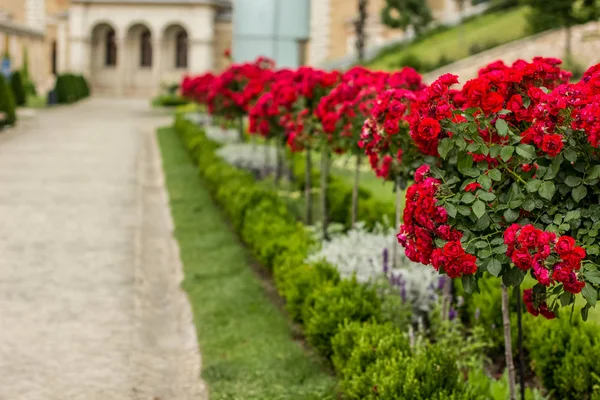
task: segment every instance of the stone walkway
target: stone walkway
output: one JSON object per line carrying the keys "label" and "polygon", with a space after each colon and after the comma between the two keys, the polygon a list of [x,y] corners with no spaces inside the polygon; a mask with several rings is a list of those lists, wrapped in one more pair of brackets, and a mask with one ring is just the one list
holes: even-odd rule
{"label": "stone walkway", "polygon": [[122,399],[167,400],[207,399],[206,389],[200,380],[200,359],[190,308],[184,293],[179,289],[182,273],[166,196],[154,128],[168,123],[170,119],[153,117],[145,101],[91,99],[76,105],[43,111],[17,129],[0,134],[0,400],[118,400]]}

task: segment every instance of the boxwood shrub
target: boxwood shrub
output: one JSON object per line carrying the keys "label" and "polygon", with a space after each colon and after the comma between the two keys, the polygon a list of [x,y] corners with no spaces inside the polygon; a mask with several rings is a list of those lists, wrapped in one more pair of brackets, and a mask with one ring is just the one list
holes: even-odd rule
{"label": "boxwood shrub", "polygon": [[[420,350],[407,350],[407,341],[398,327],[382,321],[381,299],[375,289],[359,283],[354,279],[341,279],[336,269],[323,261],[310,264],[305,262],[313,240],[287,207],[284,201],[267,188],[256,182],[248,172],[232,167],[214,154],[219,145],[208,139],[200,128],[178,114],[174,127],[192,158],[199,165],[199,174],[213,198],[230,220],[234,229],[259,261],[272,272],[278,292],[286,300],[286,307],[292,319],[302,324],[309,343],[322,355],[333,361],[334,368],[342,380],[341,393],[347,399],[469,399],[468,386],[462,382],[452,354],[434,345],[421,346]],[[347,193],[342,193],[343,199],[347,199]]]}
{"label": "boxwood shrub", "polygon": [[21,74],[19,71],[16,71],[11,74],[10,80],[10,84],[15,100],[16,106],[24,106],[26,102],[26,95]]}
{"label": "boxwood shrub", "polygon": [[89,96],[90,94],[90,88],[86,80],[82,75],[77,75],[68,73],[66,74],[62,74],[57,77],[54,90],[55,90],[57,103],[62,104],[66,104],[73,103]]}
{"label": "boxwood shrub", "polygon": [[14,96],[10,87],[8,83],[0,73],[0,113],[4,113],[4,117],[0,121],[0,128],[9,125],[14,125],[16,122],[16,106]]}

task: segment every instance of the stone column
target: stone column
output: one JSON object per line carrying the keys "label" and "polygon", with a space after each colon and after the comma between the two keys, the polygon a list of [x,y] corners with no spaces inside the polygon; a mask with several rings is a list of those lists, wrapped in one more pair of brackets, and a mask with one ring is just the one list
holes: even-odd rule
{"label": "stone column", "polygon": [[162,56],[163,58],[162,39],[160,38],[155,38],[153,35],[152,42],[152,73],[154,85],[153,90],[153,95],[159,94],[161,86],[162,81]]}
{"label": "stone column", "polygon": [[125,96],[125,87],[128,83],[127,74],[127,66],[128,58],[127,56],[128,52],[126,47],[127,43],[125,35],[121,34],[115,37],[117,49],[116,70],[116,87],[115,94],[120,97]]}
{"label": "stone column", "polygon": [[192,39],[189,44],[188,55],[188,70],[192,73],[202,73],[211,70],[215,67],[213,46],[214,44],[212,40],[202,39]]}

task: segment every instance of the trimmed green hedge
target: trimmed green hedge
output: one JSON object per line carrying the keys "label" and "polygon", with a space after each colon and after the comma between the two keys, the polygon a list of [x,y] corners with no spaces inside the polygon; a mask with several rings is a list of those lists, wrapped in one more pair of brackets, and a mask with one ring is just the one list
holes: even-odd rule
{"label": "trimmed green hedge", "polygon": [[10,81],[11,88],[15,97],[15,101],[17,106],[24,106],[26,102],[26,95],[21,74],[18,70],[12,73]]}
{"label": "trimmed green hedge", "polygon": [[[272,271],[277,289],[286,302],[286,308],[293,319],[303,325],[308,342],[324,356],[333,361],[336,371],[342,379],[340,393],[347,399],[369,399],[390,400],[399,398],[448,400],[474,398],[469,387],[462,383],[452,353],[433,345],[427,346],[423,352],[406,351],[406,342],[390,343],[388,332],[392,338],[404,337],[401,329],[383,322],[381,302],[376,290],[352,280],[342,280],[334,267],[324,262],[305,264],[312,240],[301,223],[297,222],[284,203],[274,192],[256,183],[249,172],[235,168],[218,157],[215,151],[218,145],[207,138],[201,129],[179,115],[176,119],[175,128],[198,167],[205,185],[243,240],[263,266]],[[394,351],[377,353],[377,357],[366,356],[381,345]],[[360,337],[369,336],[368,346]]]}
{"label": "trimmed green hedge", "polygon": [[0,128],[9,125],[14,125],[17,119],[16,116],[16,107],[14,95],[8,83],[5,79],[3,75],[0,74],[0,113],[4,113],[5,115],[0,121]]}
{"label": "trimmed green hedge", "polygon": [[82,75],[66,74],[62,74],[57,77],[54,91],[55,89],[57,103],[62,104],[70,104],[87,97],[90,95],[90,89],[86,80]]}

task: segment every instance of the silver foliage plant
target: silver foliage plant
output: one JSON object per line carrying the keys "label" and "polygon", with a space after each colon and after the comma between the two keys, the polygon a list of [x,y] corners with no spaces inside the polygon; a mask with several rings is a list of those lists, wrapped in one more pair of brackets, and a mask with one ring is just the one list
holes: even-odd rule
{"label": "silver foliage plant", "polygon": [[240,168],[262,170],[275,168],[276,156],[276,151],[275,147],[262,145],[243,143],[230,143],[218,149],[217,154],[225,161],[230,164]]}
{"label": "silver foliage plant", "polygon": [[323,242],[320,248],[308,257],[307,262],[314,262],[323,259],[337,268],[342,278],[348,278],[355,275],[358,281],[364,283],[375,283],[383,279],[387,279],[403,300],[412,306],[414,317],[427,314],[432,310],[437,300],[441,283],[439,274],[432,269],[411,261],[406,257],[402,248],[398,249],[397,268],[392,269],[391,246],[396,244],[393,231],[384,224],[377,225],[370,233],[360,221],[355,228],[344,233],[339,231],[330,235],[332,240]]}
{"label": "silver foliage plant", "polygon": [[234,129],[228,129],[215,125],[207,125],[205,128],[205,133],[208,138],[218,143],[225,144],[230,144],[234,143],[239,142],[239,132]]}

